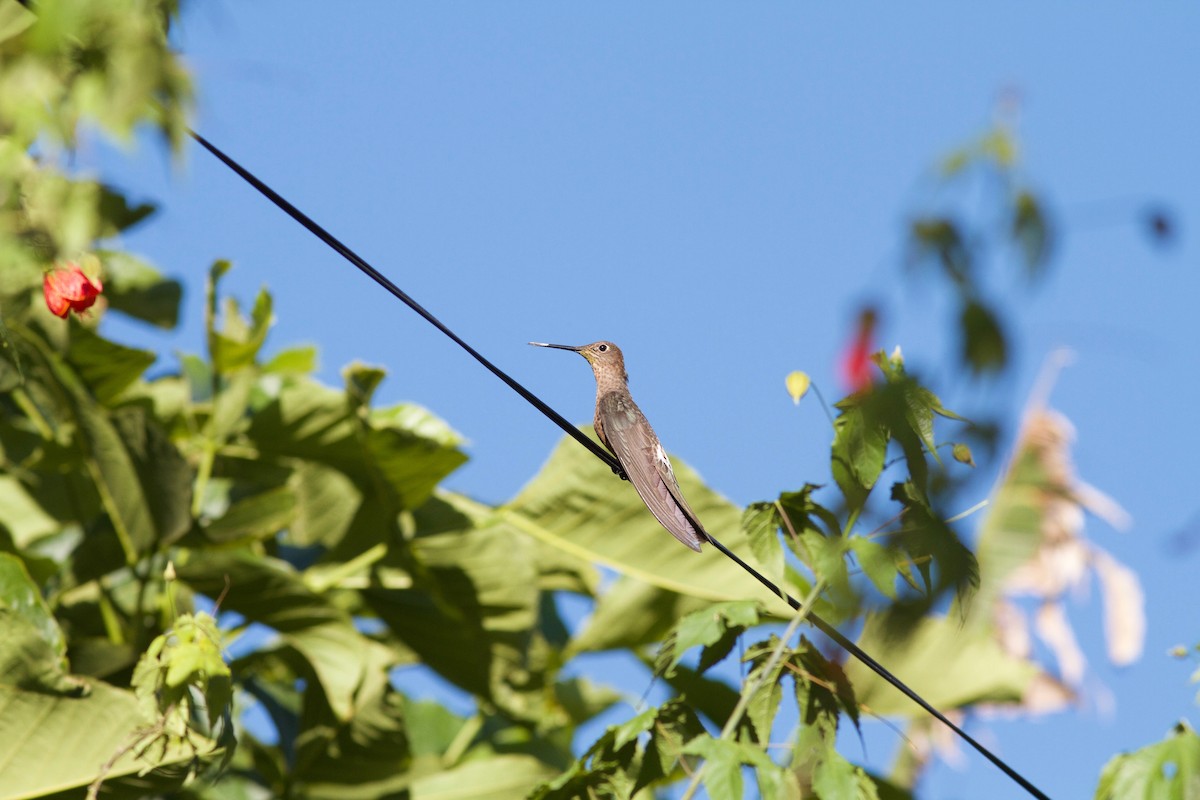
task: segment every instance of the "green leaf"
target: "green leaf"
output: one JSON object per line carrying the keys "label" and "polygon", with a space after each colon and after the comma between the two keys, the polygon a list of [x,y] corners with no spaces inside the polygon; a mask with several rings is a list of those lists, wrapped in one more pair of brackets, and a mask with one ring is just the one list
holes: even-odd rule
{"label": "green leaf", "polygon": [[1192,800],[1200,783],[1200,738],[1186,722],[1180,722],[1166,739],[1133,752],[1117,755],[1106,764],[1101,774],[1095,795],[1095,800],[1123,800],[1127,798],[1169,798],[1181,800]]}
{"label": "green leaf", "polygon": [[99,183],[99,199],[97,211],[103,224],[98,233],[98,238],[106,238],[114,236],[142,222],[156,211],[156,207],[149,203],[130,204],[125,195],[113,187]]}
{"label": "green leaf", "polygon": [[[6,757],[0,767],[0,798],[28,798],[70,791],[77,797],[82,796],[85,788],[98,776],[101,766],[131,744],[145,721],[133,693],[96,682],[88,696],[73,698],[0,686],[0,740],[6,742]],[[214,744],[193,734],[190,747],[172,743],[164,749],[154,745],[143,752],[138,748],[126,751],[105,774],[107,789],[124,776],[135,776],[150,768],[158,770],[176,764],[183,766],[173,774],[176,785],[184,780],[197,753],[211,752]]]}
{"label": "green leaf", "polygon": [[317,352],[314,346],[297,346],[280,351],[262,366],[262,373],[279,373],[308,375],[317,369]]}
{"label": "green leaf", "polygon": [[0,638],[5,644],[0,650],[0,684],[56,694],[82,694],[86,687],[68,675],[65,639],[52,613],[20,559],[8,553],[0,553]]}
{"label": "green leaf", "polygon": [[168,543],[174,542],[190,530],[192,524],[191,509],[193,482],[193,470],[156,420],[140,406],[128,406],[112,413],[112,423],[127,451],[142,489],[158,541]]}
{"label": "green leaf", "polygon": [[[768,612],[783,617],[791,613],[787,606],[734,564],[711,549],[698,555],[679,545],[652,517],[629,484],[618,480],[605,465],[572,440],[562,440],[540,472],[511,502],[499,508],[499,513],[518,530],[584,560],[597,562],[661,588],[710,601],[760,599]],[[699,520],[733,552],[747,553],[750,545],[740,527],[739,510],[704,486],[692,470],[677,461],[673,470],[687,499]],[[746,559],[760,569],[754,558]]]}
{"label": "green leaf", "polygon": [[286,535],[289,541],[300,546],[319,544],[332,549],[347,532],[363,500],[363,495],[351,480],[339,471],[311,461],[298,461],[289,483],[294,500],[295,512]]}
{"label": "green leaf", "polygon": [[760,502],[749,505],[742,514],[741,527],[746,535],[755,558],[764,566],[764,574],[778,584],[784,573],[784,554],[779,538],[780,518],[775,503]]}
{"label": "green leaf", "polygon": [[734,639],[747,628],[759,622],[758,604],[754,601],[732,601],[714,604],[704,609],[690,613],[675,624],[668,670],[676,666],[687,651],[698,645],[711,646],[723,641],[728,643],[720,657],[732,647],[731,634]]}
{"label": "green leaf", "polygon": [[863,571],[879,591],[890,598],[895,599],[897,595],[895,586],[896,570],[894,557],[889,549],[875,540],[860,536],[854,536],[849,539],[849,545]]}
{"label": "green leaf", "polygon": [[835,434],[832,450],[831,468],[835,479],[842,491],[851,510],[856,510],[861,508],[883,469],[888,438],[886,429],[876,420],[868,417],[862,404],[862,398],[857,396],[837,404],[841,412],[835,421]]}
{"label": "green leaf", "polygon": [[939,265],[950,279],[960,286],[967,286],[972,268],[972,258],[957,224],[949,219],[936,217],[914,220],[910,232],[910,260],[916,263],[931,261]]}
{"label": "green leaf", "polygon": [[961,318],[962,352],[963,361],[977,373],[997,371],[1004,367],[1007,362],[1007,343],[999,320],[993,312],[979,301],[969,299],[963,307]]}
{"label": "green leaf", "polygon": [[[938,616],[922,618],[905,637],[892,636],[880,615],[869,615],[857,644],[933,705],[943,711],[985,702],[1018,703],[1040,670],[1033,664],[1007,654],[1000,647],[991,631],[963,628],[957,619]],[[850,661],[844,667],[860,703],[880,715],[920,716],[925,712],[857,661]]]}
{"label": "green leaf", "polygon": [[102,405],[112,406],[126,388],[136,381],[157,358],[152,351],[130,348],[105,339],[72,317],[69,321],[70,341],[66,359]]}
{"label": "green leaf", "polygon": [[[538,679],[529,655],[532,634],[538,622],[539,594],[533,543],[484,506],[444,493],[426,504],[414,514],[418,535],[411,541],[412,557],[422,567],[409,588],[367,589],[362,593],[367,603],[397,637],[446,679],[501,706],[510,714],[523,718],[540,709],[541,697],[532,692]],[[408,561],[395,547],[380,564],[380,568],[405,569]]]}
{"label": "green leaf", "polygon": [[249,620],[272,628],[307,661],[324,690],[329,705],[339,719],[349,719],[355,707],[356,694],[363,681],[368,659],[374,645],[356,630],[348,614],[325,597],[312,592],[305,584],[302,576],[285,562],[244,551],[184,551],[176,562],[178,578],[199,592],[213,598],[224,596],[222,608],[237,611]]}
{"label": "green leaf", "polygon": [[412,783],[411,800],[522,800],[541,782],[556,774],[557,770],[534,758],[522,755],[499,755],[486,759],[466,762],[446,771],[419,778]]}
{"label": "green leaf", "polygon": [[591,615],[575,633],[565,651],[568,657],[584,652],[593,652],[626,648],[636,649],[661,642],[676,620],[691,612],[708,606],[710,601],[670,591],[636,578],[621,576],[598,599]]}
{"label": "green leaf", "polygon": [[1048,262],[1052,247],[1051,233],[1048,222],[1036,197],[1027,191],[1017,193],[1013,206],[1012,235],[1021,251],[1027,270],[1031,276],[1036,276]]}
{"label": "green leaf", "polygon": [[701,756],[705,759],[703,767],[703,784],[710,800],[742,800],[744,795],[741,771],[744,756],[747,749],[738,743],[722,739],[715,739],[710,736],[705,735],[696,737],[683,748],[685,753]]}
{"label": "green leaf", "polygon": [[299,458],[336,468],[361,487],[375,486],[382,480],[398,510],[416,508],[428,498],[436,485],[467,459],[457,446],[462,439],[427,410],[408,404],[372,414],[366,422],[351,411],[347,393],[330,389],[306,378],[295,378],[281,388],[277,396],[255,413],[246,433],[262,455]]}
{"label": "green leaf", "polygon": [[206,536],[213,542],[229,542],[241,540],[265,539],[274,536],[289,525],[296,513],[297,498],[288,486],[278,486],[243,497],[235,502],[219,517],[204,525],[203,529]]}
{"label": "green leaf", "polygon": [[182,286],[178,281],[165,278],[153,267],[125,252],[101,250],[97,252],[103,266],[104,293],[110,308],[163,329],[174,329],[178,322],[179,308],[182,295]]}

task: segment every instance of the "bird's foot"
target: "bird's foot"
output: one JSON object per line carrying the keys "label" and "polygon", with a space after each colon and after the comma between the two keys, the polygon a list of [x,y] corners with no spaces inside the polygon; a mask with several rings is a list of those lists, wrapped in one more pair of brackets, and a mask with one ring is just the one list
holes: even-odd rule
{"label": "bird's foot", "polygon": [[626,481],[630,480],[622,468],[615,466],[611,468],[613,473],[622,480]]}

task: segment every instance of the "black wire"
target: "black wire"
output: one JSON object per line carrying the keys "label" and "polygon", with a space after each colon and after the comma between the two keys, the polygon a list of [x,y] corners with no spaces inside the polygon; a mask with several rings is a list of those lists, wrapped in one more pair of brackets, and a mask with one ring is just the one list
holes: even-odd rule
{"label": "black wire", "polygon": [[496,366],[463,340],[416,301],[325,229],[195,131],[188,131],[195,140],[290,216],[377,283],[442,332],[531,404],[609,465],[614,472],[620,472],[620,464],[615,458],[525,387]]}
{"label": "black wire", "polygon": [[[194,139],[282,210],[447,336],[520,395],[609,466],[617,475],[624,475],[617,459],[584,434],[534,394],[489,361],[406,293],[335,237],[222,151],[195,131],[189,131]],[[949,728],[1033,796],[1042,800],[1050,799],[1014,769],[969,735],[864,651],[812,611],[806,617],[819,630],[850,654]],[[704,530],[701,524],[685,511],[689,520],[715,548],[738,565],[795,610],[799,610],[800,603]]]}

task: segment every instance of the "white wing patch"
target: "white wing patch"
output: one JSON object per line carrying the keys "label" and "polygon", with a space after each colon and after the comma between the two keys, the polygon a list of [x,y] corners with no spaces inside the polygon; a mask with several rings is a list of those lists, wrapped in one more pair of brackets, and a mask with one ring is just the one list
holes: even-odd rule
{"label": "white wing patch", "polygon": [[668,474],[674,475],[673,474],[671,463],[661,444],[656,442],[655,459],[664,466]]}

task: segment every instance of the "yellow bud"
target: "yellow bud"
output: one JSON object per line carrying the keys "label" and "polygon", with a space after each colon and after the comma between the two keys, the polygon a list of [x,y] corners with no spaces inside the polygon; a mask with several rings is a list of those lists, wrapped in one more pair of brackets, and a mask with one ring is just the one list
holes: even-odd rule
{"label": "yellow bud", "polygon": [[792,371],[786,378],[786,388],[794,403],[798,404],[810,387],[811,381],[810,377],[804,372],[800,371]]}

